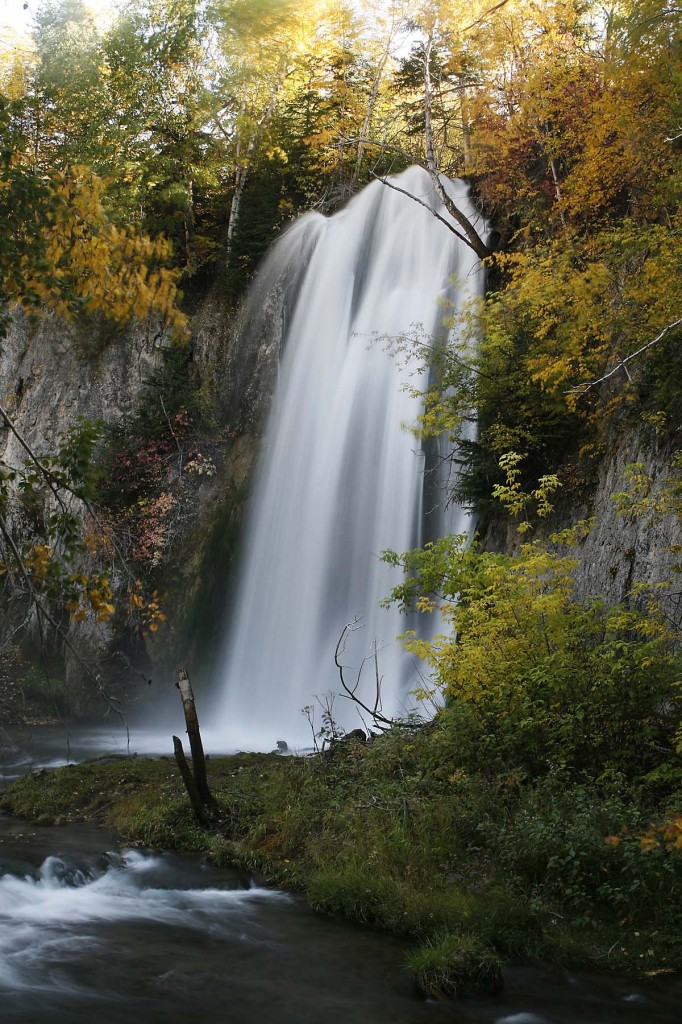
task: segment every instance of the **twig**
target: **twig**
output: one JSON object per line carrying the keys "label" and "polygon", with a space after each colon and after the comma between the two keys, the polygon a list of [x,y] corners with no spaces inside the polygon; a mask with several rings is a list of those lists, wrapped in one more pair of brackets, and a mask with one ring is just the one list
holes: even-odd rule
{"label": "twig", "polygon": [[388,187],[408,197],[430,212],[436,219],[442,223],[463,242],[468,245],[470,244],[465,236],[461,233],[447,220],[443,217],[427,203],[411,193],[392,183],[386,178],[376,174],[372,171],[370,171],[373,177]]}
{"label": "twig", "polygon": [[498,0],[500,1],[487,10],[477,19],[462,29],[461,32],[467,32],[484,22],[491,15],[506,5],[509,0]]}
{"label": "twig", "polygon": [[594,387],[606,381],[616,374],[620,370],[624,368],[629,377],[627,369],[627,364],[662,340],[670,331],[682,324],[682,316],[665,327],[656,338],[648,342],[637,350],[620,361],[614,368],[604,375],[596,380],[575,385],[568,390],[565,394],[582,396]]}
{"label": "twig", "polygon": [[[359,684],[360,672],[354,688],[350,688],[345,679],[343,666],[338,659],[345,649],[345,641],[348,634],[362,628],[359,618],[355,617],[352,623],[347,623],[343,629],[335,650],[334,660],[339,672],[340,680],[346,696],[371,716],[377,726],[388,728],[394,724],[393,720],[385,716],[377,710],[372,711],[357,695],[356,691]],[[362,671],[362,667],[367,659],[363,659],[360,671]]]}
{"label": "twig", "polygon": [[160,395],[161,406],[171,434],[176,444],[179,455],[179,476],[182,477],[183,459],[183,452],[176,434],[174,430],[166,409],[163,398],[163,395]]}
{"label": "twig", "polygon": [[43,477],[63,511],[67,511],[66,505],[58,491],[58,488],[61,483],[55,475],[38,458],[29,444],[25,439],[10,416],[0,404],[0,414],[9,430],[17,439]]}
{"label": "twig", "polygon": [[113,531],[106,529],[92,503],[65,480],[57,476],[40,460],[4,408],[0,404],[0,413],[8,428],[18,440],[44,479],[58,503],[64,512],[68,511],[66,504],[59,493],[60,488],[81,502],[103,535],[109,539],[121,562],[123,568],[129,579],[134,580],[136,576],[129,567],[126,559],[117,542]]}

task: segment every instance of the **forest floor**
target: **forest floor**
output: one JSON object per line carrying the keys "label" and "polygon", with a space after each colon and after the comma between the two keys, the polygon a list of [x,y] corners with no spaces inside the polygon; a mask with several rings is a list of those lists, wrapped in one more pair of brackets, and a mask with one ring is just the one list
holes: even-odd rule
{"label": "forest floor", "polygon": [[434,994],[460,994],[499,986],[503,963],[528,959],[650,977],[682,970],[682,851],[669,798],[654,801],[616,778],[599,784],[572,779],[557,771],[531,783],[514,776],[467,775],[454,766],[435,728],[396,730],[370,744],[346,741],[326,753],[303,758],[251,753],[208,760],[209,782],[221,808],[210,829],[201,829],[194,820],[174,760],[138,758],[36,770],[0,793],[0,809],[41,825],[91,820],[118,831],[123,840],[153,848],[202,853],[218,864],[239,865],[271,884],[304,892],[314,908],[412,937],[418,942],[408,965],[424,991]]}

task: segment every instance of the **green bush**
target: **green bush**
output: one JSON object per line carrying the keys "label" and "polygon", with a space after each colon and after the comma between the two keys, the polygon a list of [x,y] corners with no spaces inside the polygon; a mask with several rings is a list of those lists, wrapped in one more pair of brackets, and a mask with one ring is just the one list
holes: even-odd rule
{"label": "green bush", "polygon": [[520,769],[535,778],[558,764],[597,776],[606,770],[619,770],[634,779],[661,768],[662,764],[680,765],[674,742],[680,716],[679,678],[682,667],[677,647],[659,607],[652,601],[643,610],[622,606],[607,607],[599,600],[580,602],[574,598],[574,560],[536,543],[524,545],[517,556],[493,554],[468,545],[467,538],[448,538],[400,557],[387,552],[386,559],[404,569],[406,579],[391,595],[400,605],[431,613],[438,606],[451,631],[427,640],[411,631],[405,635],[406,648],[428,663],[447,700],[440,722],[450,732],[459,763],[474,771],[501,772]]}

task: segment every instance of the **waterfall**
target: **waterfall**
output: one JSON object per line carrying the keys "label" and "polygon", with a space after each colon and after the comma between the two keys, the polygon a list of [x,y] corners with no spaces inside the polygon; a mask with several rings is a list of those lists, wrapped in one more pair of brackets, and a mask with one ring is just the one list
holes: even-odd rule
{"label": "waterfall", "polygon": [[[314,697],[340,690],[333,654],[344,625],[359,617],[363,627],[352,632],[342,658],[353,681],[365,657],[359,692],[373,704],[375,681],[374,649],[377,644],[383,708],[386,715],[404,714],[410,704],[409,692],[418,682],[417,668],[395,638],[407,627],[404,615],[379,607],[400,576],[379,559],[382,549],[406,550],[422,542],[428,512],[428,535],[466,530],[466,513],[424,500],[424,451],[404,424],[415,423],[421,404],[405,386],[420,384],[416,368],[396,358],[372,335],[397,336],[420,325],[426,335],[443,335],[443,298],[460,305],[482,288],[482,274],[475,255],[424,207],[378,181],[373,183],[330,219],[315,213],[304,215],[273,248],[256,283],[256,304],[262,310],[268,290],[284,289],[284,323],[278,379],[250,507],[245,549],[211,714],[211,734],[224,746],[268,750],[280,737],[291,745],[311,745],[311,732],[300,709],[315,704],[319,726],[322,712]],[[394,182],[449,220],[425,170],[412,167]],[[338,697],[333,717],[347,729],[361,725],[353,705]],[[478,218],[462,182],[445,182],[449,192],[472,221]]]}

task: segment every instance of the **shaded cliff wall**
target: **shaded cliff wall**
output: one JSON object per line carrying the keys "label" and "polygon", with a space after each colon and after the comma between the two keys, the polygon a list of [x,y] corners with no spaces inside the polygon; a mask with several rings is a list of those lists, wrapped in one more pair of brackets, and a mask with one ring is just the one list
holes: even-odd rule
{"label": "shaded cliff wall", "polygon": [[[211,653],[219,638],[229,597],[229,578],[238,547],[241,520],[269,393],[276,377],[278,334],[269,327],[259,344],[257,330],[244,344],[236,316],[217,287],[199,302],[180,380],[173,385],[191,397],[198,413],[181,459],[170,463],[162,485],[172,500],[172,521],[154,559],[136,559],[134,538],[127,543],[134,573],[158,591],[167,622],[159,633],[142,641],[126,636],[120,622],[71,624],[69,638],[88,661],[103,665],[107,682],[132,699],[138,698],[143,674],[154,681],[153,689],[171,686],[174,669],[181,661],[200,671],[210,666]],[[95,321],[70,325],[50,315],[34,323],[17,313],[0,348],[0,396],[20,431],[39,455],[53,451],[58,437],[80,416],[118,427],[123,438],[145,404],[158,400],[149,390],[149,380],[162,372],[170,350],[169,341],[155,323],[133,324],[122,330]],[[84,713],[99,710],[91,700],[92,686],[67,650],[51,651],[52,671],[63,678],[51,681],[68,709]],[[9,465],[21,465],[26,457],[19,443],[5,426],[0,429],[0,459]],[[35,622],[21,643],[25,662],[39,664],[42,658]],[[31,530],[20,501],[11,513],[18,536]],[[210,466],[210,473],[191,472],[198,452]],[[114,584],[122,587],[125,581],[114,569]]]}
{"label": "shaded cliff wall", "polygon": [[611,604],[624,600],[634,581],[656,586],[666,582],[662,591],[671,616],[676,617],[676,594],[682,583],[676,575],[676,567],[681,559],[675,548],[682,544],[682,531],[679,517],[672,512],[652,514],[647,512],[634,516],[619,512],[613,496],[630,490],[631,485],[625,468],[639,463],[644,474],[652,479],[648,499],[652,505],[661,502],[674,470],[673,458],[676,447],[674,443],[657,439],[648,428],[629,427],[613,434],[599,469],[595,487],[588,503],[574,510],[574,516],[589,515],[594,517],[594,527],[579,550],[578,588],[581,596],[600,594]]}
{"label": "shaded cliff wall", "polygon": [[[672,439],[659,439],[648,426],[622,422],[612,425],[601,457],[589,480],[580,482],[580,498],[573,496],[568,486],[558,495],[554,513],[541,524],[535,536],[542,537],[586,519],[593,519],[593,525],[588,535],[573,551],[578,563],[576,574],[576,593],[579,598],[602,597],[610,604],[626,601],[633,583],[639,582],[657,589],[663,599],[665,611],[677,624],[682,624],[682,605],[676,595],[682,588],[682,579],[676,568],[682,561],[678,548],[682,545],[682,523],[673,511],[643,512],[637,515],[623,514],[613,496],[630,491],[632,484],[627,468],[638,464],[644,477],[652,479],[647,498],[651,506],[670,503],[663,500],[675,473],[674,456],[679,445]],[[506,519],[490,522],[483,536],[483,544],[492,549],[514,552],[527,537],[520,538],[514,525]],[[576,475],[574,467],[568,475]]]}
{"label": "shaded cliff wall", "polygon": [[[135,325],[123,331],[99,322],[67,324],[51,314],[33,323],[17,311],[13,317],[7,337],[0,342],[0,393],[4,406],[33,450],[40,456],[54,451],[60,434],[74,424],[77,416],[114,423],[123,421],[137,409],[146,378],[162,363],[164,337],[150,325]],[[90,684],[86,684],[73,657],[57,648],[46,652],[35,617],[29,617],[27,633],[20,632],[23,656],[18,659],[13,645],[0,652],[0,658],[11,666],[4,674],[20,673],[30,676],[21,693],[39,691],[47,662],[51,679],[44,684],[59,695],[65,681],[72,690],[76,707],[89,705]],[[85,623],[72,627],[72,640],[85,658],[97,656],[111,641],[111,630],[104,624]],[[11,468],[23,465],[27,455],[18,440],[4,423],[0,425],[0,460]],[[47,515],[50,505],[41,510],[28,509],[19,500],[10,511],[15,536],[21,541],[32,533],[34,515]],[[11,607],[15,616],[23,610],[5,601],[0,611],[6,624],[13,626]]]}

